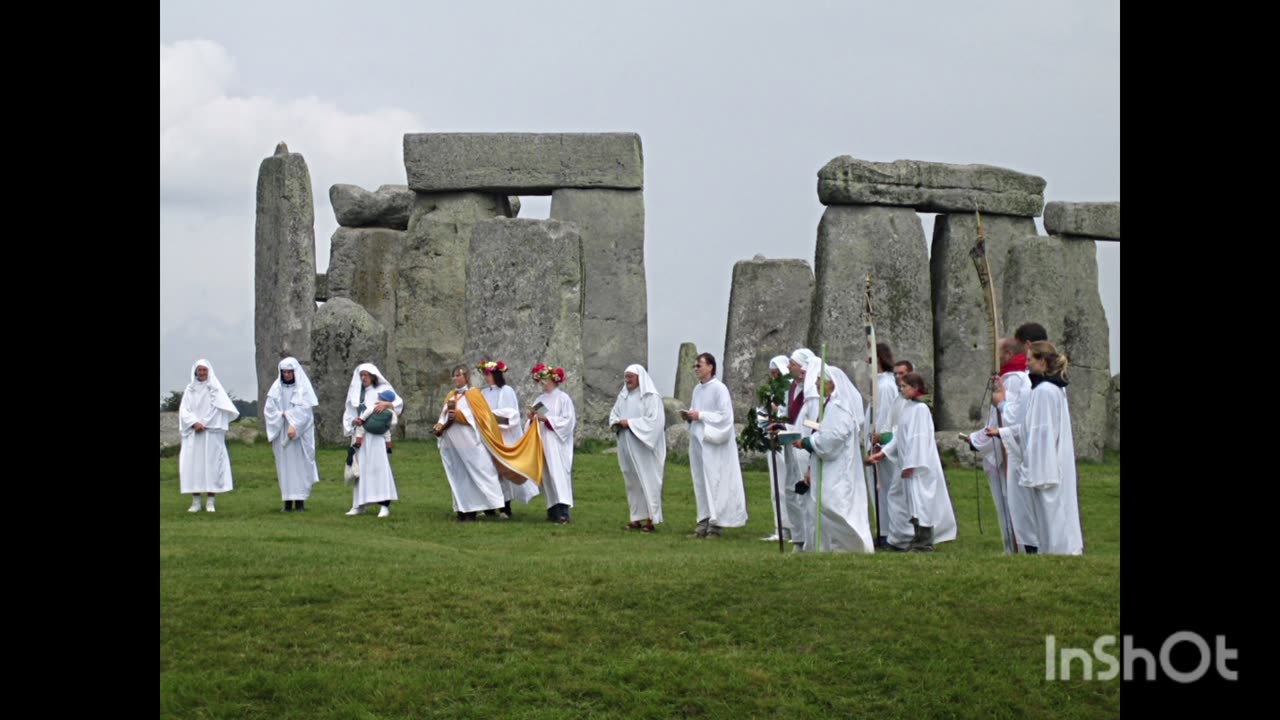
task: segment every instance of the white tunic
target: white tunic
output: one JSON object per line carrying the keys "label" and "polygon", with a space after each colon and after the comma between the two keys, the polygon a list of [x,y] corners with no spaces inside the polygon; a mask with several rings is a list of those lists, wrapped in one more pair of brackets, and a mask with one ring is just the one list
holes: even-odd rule
{"label": "white tunic", "polygon": [[1018,425],[1001,429],[1001,437],[1008,445],[1012,463],[1016,457],[1021,469],[1020,486],[1030,489],[1039,553],[1078,555],[1083,553],[1083,539],[1079,515],[1073,435],[1065,389],[1045,380],[1034,388]]}
{"label": "white tunic", "polygon": [[700,421],[690,422],[690,465],[696,500],[698,520],[709,519],[711,525],[721,527],[742,527],[748,520],[743,482],[734,435],[734,418],[730,394],[726,386],[719,380],[713,378],[694,387],[690,409],[700,412]]}
{"label": "white tunic", "polygon": [[651,519],[654,524],[662,523],[662,491],[666,451],[665,428],[665,409],[660,395],[649,380],[651,390],[647,393],[644,382],[634,391],[628,391],[625,386],[619,394],[612,409],[609,420],[611,426],[624,419],[628,421],[629,427],[618,432],[618,461],[623,477],[629,504],[631,522]]}
{"label": "white tunic", "polygon": [[[805,539],[805,550],[873,553],[874,548],[862,462],[860,422],[864,416],[861,397],[855,393],[845,398],[838,380],[837,389],[828,404],[821,423],[821,429],[810,436],[814,451],[810,456],[811,490],[815,505],[815,524],[807,529],[808,535]],[[821,545],[816,543],[816,507],[821,493]],[[819,461],[822,465],[819,479]]]}
{"label": "white tunic", "polygon": [[[1036,545],[1031,492],[1017,483],[1020,472],[1015,463],[1008,463],[1007,476],[1001,469],[1006,457],[1002,444],[987,436],[984,429],[970,434],[970,442],[981,454],[995,504],[1006,553],[1016,552],[1019,546]],[[986,428],[1008,427],[1017,423],[1017,418],[1029,397],[1031,388],[1028,374],[1023,371],[1012,371],[1001,376],[1006,395],[1006,401],[1003,412],[998,415],[996,407],[991,407]]]}
{"label": "white tunic", "polygon": [[[209,493],[214,494],[230,492],[234,487],[228,452],[225,445],[225,434],[231,424],[240,414],[217,379],[209,362],[202,359],[192,366],[193,379],[186,387],[179,410],[180,431],[182,439],[179,458],[180,491],[184,494]],[[195,367],[206,367],[209,373],[206,382],[195,381]],[[194,427],[199,422],[205,429],[198,433]]]}
{"label": "white tunic", "polygon": [[[267,394],[262,417],[266,433],[274,454],[282,501],[308,500],[314,484],[319,481],[315,450],[314,407],[319,404],[310,382],[296,359],[287,358],[280,363],[280,370],[294,370],[294,384],[288,385],[277,378]],[[295,440],[288,439],[288,429],[292,425],[295,430]]]}
{"label": "white tunic", "polygon": [[[362,444],[356,454],[360,467],[360,477],[353,490],[353,507],[386,501],[397,501],[398,495],[392,470],[386,450],[386,436],[365,432]],[[362,403],[368,406],[378,402],[377,396],[384,391],[396,392],[376,367],[366,363],[357,367],[352,385],[349,389],[343,417],[344,436],[352,437],[355,431],[354,421],[358,416],[358,406]],[[375,376],[381,381],[376,387],[363,387],[358,373],[363,369]],[[392,410],[397,416],[403,413],[403,397],[397,392]]]}
{"label": "white tunic", "polygon": [[904,480],[912,512],[921,527],[932,527],[934,544],[956,539],[957,524],[937,449],[934,426],[930,409],[923,402],[909,401],[903,409],[899,419],[897,435],[882,449],[886,454],[894,457],[900,477],[907,470],[913,470],[912,476]]}
{"label": "white tunic", "polygon": [[[464,389],[457,390],[455,414],[463,415],[468,424],[455,421],[439,438],[438,444],[447,479],[450,485],[454,511],[467,513],[502,508],[505,502],[497,471],[489,452],[482,441]],[[442,422],[446,419],[447,403],[441,414]]]}
{"label": "white tunic", "polygon": [[535,403],[540,402],[546,407],[546,417],[538,420],[543,446],[545,464],[543,479],[543,487],[548,508],[561,503],[573,508],[572,474],[576,412],[570,395],[557,388],[551,392],[541,394]]}

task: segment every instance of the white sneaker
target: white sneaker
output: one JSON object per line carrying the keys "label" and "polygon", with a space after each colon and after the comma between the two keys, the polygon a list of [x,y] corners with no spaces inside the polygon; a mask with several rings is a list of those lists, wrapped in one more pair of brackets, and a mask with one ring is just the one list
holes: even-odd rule
{"label": "white sneaker", "polygon": [[767,537],[761,538],[762,541],[775,542],[780,538],[776,533]]}
{"label": "white sneaker", "polygon": [[189,513],[198,513],[201,509],[200,503],[197,501],[190,506],[188,510]]}
{"label": "white sneaker", "polygon": [[211,498],[206,500],[205,508],[206,512],[212,513],[216,512],[215,504]]}
{"label": "white sneaker", "polygon": [[350,516],[357,516],[362,514],[362,507],[357,506],[350,509],[345,515]]}
{"label": "white sneaker", "polygon": [[388,506],[381,506],[380,510],[377,517],[382,518],[389,517],[391,513]]}

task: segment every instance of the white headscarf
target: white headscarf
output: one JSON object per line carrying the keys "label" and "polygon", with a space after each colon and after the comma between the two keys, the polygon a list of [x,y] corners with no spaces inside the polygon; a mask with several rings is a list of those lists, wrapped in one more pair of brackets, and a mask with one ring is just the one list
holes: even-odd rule
{"label": "white headscarf", "polygon": [[852,414],[856,414],[853,400],[854,396],[858,391],[844,371],[837,367],[828,365],[826,369],[829,378],[835,380],[835,392],[831,397],[830,402],[841,405]]}
{"label": "white headscarf", "polygon": [[[192,408],[198,408],[206,393],[214,408],[232,413],[232,420],[239,418],[239,412],[223,387],[216,377],[214,370],[208,360],[203,358],[196,361],[191,368],[191,379],[184,392],[184,399],[189,396]],[[205,367],[208,372],[207,380],[203,382],[198,381],[195,374],[198,367]]]}
{"label": "white headscarf", "polygon": [[[294,391],[291,400],[292,404],[313,407],[319,406],[319,402],[309,378],[296,358],[288,357],[280,361],[278,368],[281,373],[286,370],[294,371],[295,380],[293,385]],[[269,390],[267,397],[277,399],[281,396],[283,383],[279,375]]]}
{"label": "white headscarf", "polygon": [[816,356],[807,348],[801,348],[794,351],[790,356],[790,360],[795,362],[803,368],[807,366],[808,362]]}
{"label": "white headscarf", "polygon": [[358,407],[361,401],[361,392],[363,385],[360,376],[361,371],[368,372],[377,379],[378,383],[370,386],[371,391],[380,392],[378,388],[390,389],[395,392],[385,375],[372,363],[362,363],[354,370],[352,380],[348,390],[346,402],[352,408]]}
{"label": "white headscarf", "polygon": [[[625,373],[633,373],[639,376],[639,383],[638,390],[641,396],[652,394],[658,395],[661,398],[655,384],[645,368],[638,364],[632,364],[626,368]],[[624,381],[622,393],[627,394],[629,392]]]}
{"label": "white headscarf", "polygon": [[[823,360],[819,357],[810,357],[805,365],[804,396],[806,400],[819,397],[818,381],[823,368]],[[829,371],[832,366],[826,364],[827,378],[831,377]]]}
{"label": "white headscarf", "polygon": [[781,375],[785,375],[789,373],[789,358],[783,354],[770,359],[770,369],[777,369]]}

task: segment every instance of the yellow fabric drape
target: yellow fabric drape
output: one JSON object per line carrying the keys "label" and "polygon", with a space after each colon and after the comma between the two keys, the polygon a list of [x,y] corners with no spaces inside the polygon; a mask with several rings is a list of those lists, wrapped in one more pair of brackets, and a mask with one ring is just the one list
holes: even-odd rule
{"label": "yellow fabric drape", "polygon": [[[473,388],[466,391],[465,395],[477,425],[482,440],[494,461],[502,477],[516,484],[531,480],[540,486],[544,464],[543,447],[539,430],[536,424],[531,424],[525,434],[515,446],[506,446],[496,418],[480,390]],[[455,423],[470,425],[463,413],[459,412],[455,414]],[[518,416],[514,421],[519,422]]]}

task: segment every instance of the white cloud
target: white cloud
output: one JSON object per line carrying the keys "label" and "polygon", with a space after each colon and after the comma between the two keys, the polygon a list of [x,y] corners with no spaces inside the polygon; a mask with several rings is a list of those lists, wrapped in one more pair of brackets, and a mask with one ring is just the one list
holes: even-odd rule
{"label": "white cloud", "polygon": [[284,99],[234,95],[235,63],[223,47],[207,40],[188,40],[160,46],[160,177],[162,210],[165,204],[202,205],[229,201],[240,206],[255,190],[257,169],[262,159],[273,153],[276,143],[282,140],[307,159],[317,200],[317,217],[330,212],[327,201],[328,187],[337,181],[369,186],[406,181],[402,159],[402,134],[425,129],[417,115],[401,109],[382,108],[352,113],[315,97]]}
{"label": "white cloud", "polygon": [[[390,107],[354,113],[314,97],[285,99],[236,95],[236,64],[223,46],[207,40],[185,40],[160,46],[160,236],[161,367],[162,389],[183,379],[192,358],[222,354],[245,367],[228,367],[225,371],[242,385],[251,385],[254,242],[256,178],[259,166],[281,140],[306,158],[311,175],[315,204],[318,270],[327,268],[329,239],[337,225],[327,195],[333,183],[354,183],[371,189],[382,184],[403,184],[402,135],[426,129],[416,114]],[[253,387],[244,387],[241,394],[252,397]]]}

